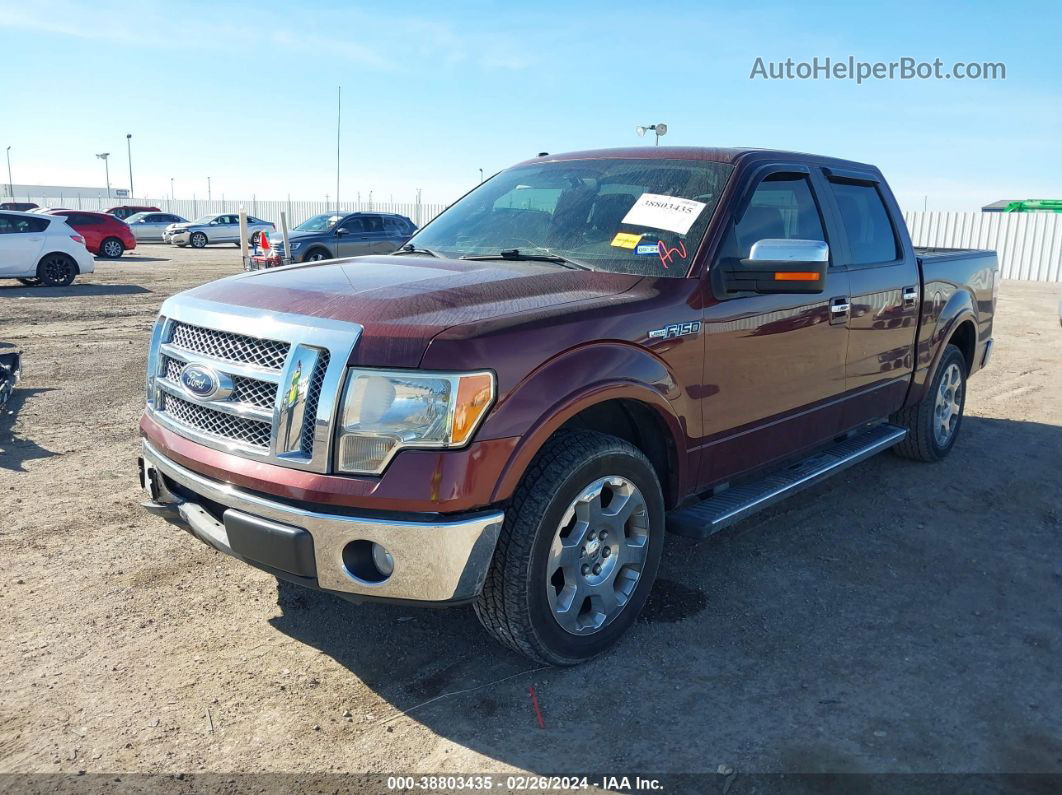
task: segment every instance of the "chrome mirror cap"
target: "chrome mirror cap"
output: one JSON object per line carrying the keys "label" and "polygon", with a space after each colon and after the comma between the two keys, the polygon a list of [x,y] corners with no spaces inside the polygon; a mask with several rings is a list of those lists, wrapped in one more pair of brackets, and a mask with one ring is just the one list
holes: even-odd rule
{"label": "chrome mirror cap", "polygon": [[754,261],[783,262],[787,261],[798,262],[829,262],[829,249],[826,242],[817,240],[791,239],[762,239],[753,244],[748,259]]}

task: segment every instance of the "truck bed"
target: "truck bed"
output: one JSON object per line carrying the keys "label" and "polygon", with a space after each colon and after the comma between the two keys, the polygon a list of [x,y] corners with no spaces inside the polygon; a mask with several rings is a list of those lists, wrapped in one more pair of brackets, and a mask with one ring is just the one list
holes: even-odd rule
{"label": "truck bed", "polygon": [[996,252],[992,250],[977,249],[931,247],[921,247],[915,246],[914,251],[917,256],[924,261],[942,262],[947,260],[964,259],[989,256],[996,257]]}

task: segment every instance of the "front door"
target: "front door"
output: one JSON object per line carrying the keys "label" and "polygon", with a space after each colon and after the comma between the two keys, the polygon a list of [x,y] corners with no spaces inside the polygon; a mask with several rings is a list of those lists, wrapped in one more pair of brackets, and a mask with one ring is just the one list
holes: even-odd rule
{"label": "front door", "polygon": [[[841,401],[845,388],[845,358],[848,341],[847,316],[844,311],[849,291],[848,274],[831,263],[823,293],[811,295],[772,295],[746,294],[720,300],[710,294],[703,314],[706,339],[706,360],[701,405],[705,432],[700,480],[707,485],[727,481],[763,464],[791,456],[833,438],[841,428]],[[732,220],[713,267],[725,260],[748,258],[752,245],[762,239],[799,239],[825,241],[833,248],[823,222],[823,215],[806,169],[778,167],[762,177],[740,219]]]}
{"label": "front door", "polygon": [[368,234],[364,218],[360,216],[346,218],[337,229],[337,241],[336,245],[338,257],[346,257],[359,256],[371,253],[371,241]]}

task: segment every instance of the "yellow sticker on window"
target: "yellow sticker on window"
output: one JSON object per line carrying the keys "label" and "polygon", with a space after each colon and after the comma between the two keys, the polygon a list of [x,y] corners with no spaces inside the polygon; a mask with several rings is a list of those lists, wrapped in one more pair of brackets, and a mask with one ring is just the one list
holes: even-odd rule
{"label": "yellow sticker on window", "polygon": [[615,236],[611,242],[611,246],[629,249],[634,249],[641,239],[643,235],[619,232]]}

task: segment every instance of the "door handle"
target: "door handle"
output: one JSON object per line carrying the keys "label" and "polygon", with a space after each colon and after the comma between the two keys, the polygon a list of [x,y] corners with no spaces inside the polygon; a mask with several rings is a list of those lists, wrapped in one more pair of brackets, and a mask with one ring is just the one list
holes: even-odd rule
{"label": "door handle", "polygon": [[905,306],[913,306],[916,302],[918,298],[918,288],[909,286],[903,288],[902,293],[903,302]]}
{"label": "door handle", "polygon": [[835,297],[830,300],[829,305],[829,323],[835,325],[845,323],[850,311],[850,303],[848,297]]}

